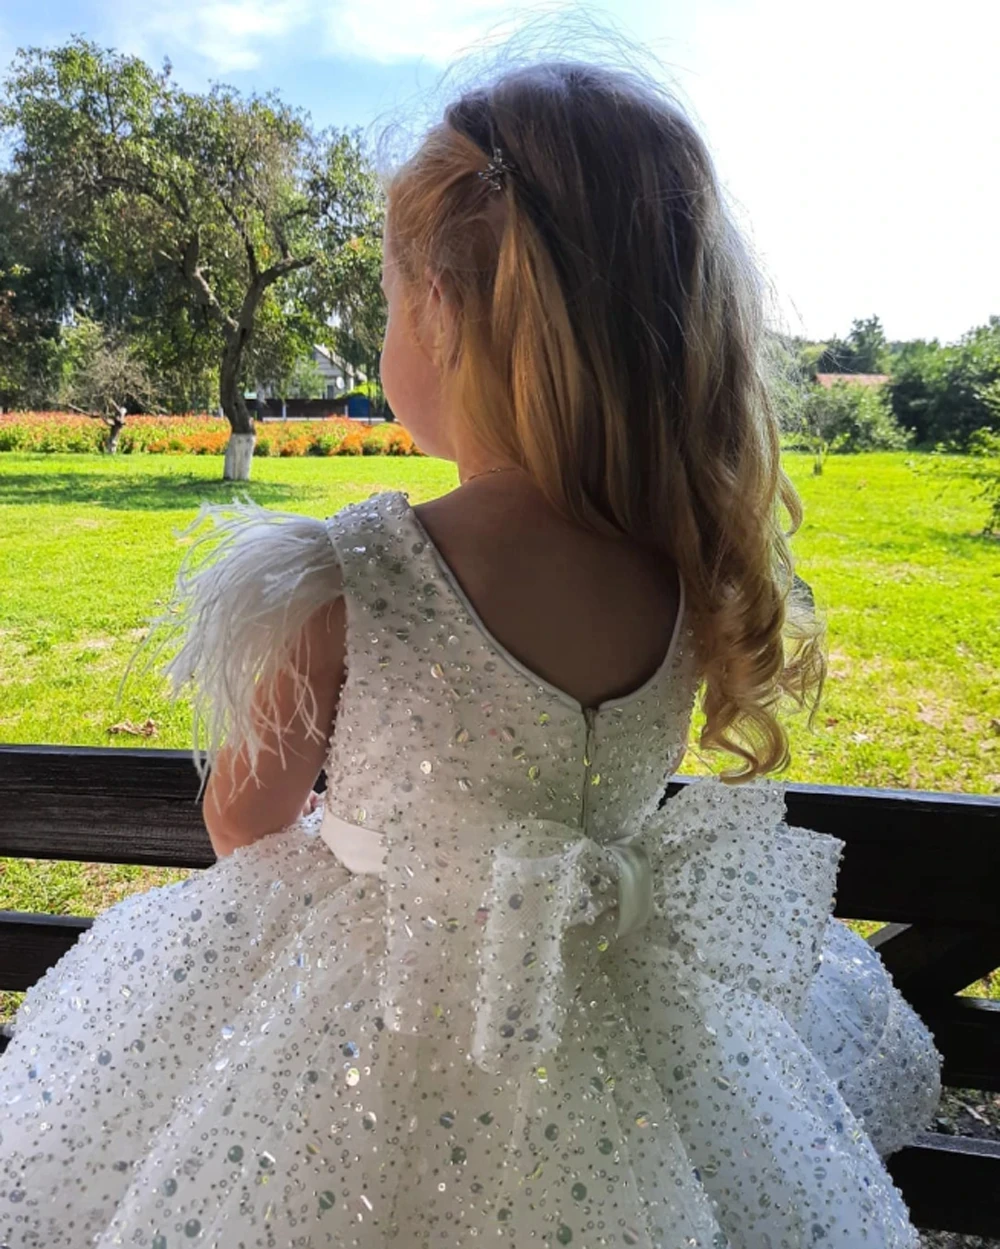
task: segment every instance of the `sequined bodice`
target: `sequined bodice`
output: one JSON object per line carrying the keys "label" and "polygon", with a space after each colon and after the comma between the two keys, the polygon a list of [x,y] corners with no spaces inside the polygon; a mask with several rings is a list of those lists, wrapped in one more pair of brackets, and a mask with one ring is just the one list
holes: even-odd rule
{"label": "sequined bodice", "polygon": [[681,610],[669,652],[655,675],[637,692],[591,711],[530,673],[488,633],[401,494],[386,494],[342,512],[329,525],[342,564],[348,623],[348,671],[329,759],[329,810],[343,821],[391,835],[395,828],[484,827],[499,819],[535,818],[559,821],[598,840],[611,840],[626,821],[641,819],[654,810],[685,748],[696,686],[693,648]]}

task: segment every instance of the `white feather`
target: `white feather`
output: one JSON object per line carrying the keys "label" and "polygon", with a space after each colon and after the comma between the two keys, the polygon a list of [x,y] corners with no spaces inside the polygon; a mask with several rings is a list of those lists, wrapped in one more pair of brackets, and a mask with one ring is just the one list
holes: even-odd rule
{"label": "white feather", "polygon": [[155,652],[159,655],[180,636],[181,647],[164,667],[176,697],[189,686],[194,708],[193,742],[196,766],[203,778],[223,743],[242,744],[253,776],[263,747],[262,731],[275,734],[281,758],[284,724],[280,723],[275,704],[276,681],[283,672],[293,680],[294,710],[313,738],[325,738],[329,726],[317,724],[315,696],[302,673],[309,656],[302,628],[315,612],[338,597],[342,586],[341,568],[326,523],[308,517],[272,511],[248,502],[204,506],[183,537],[210,523],[211,529],[200,535],[183,560],[169,609],[154,622]]}

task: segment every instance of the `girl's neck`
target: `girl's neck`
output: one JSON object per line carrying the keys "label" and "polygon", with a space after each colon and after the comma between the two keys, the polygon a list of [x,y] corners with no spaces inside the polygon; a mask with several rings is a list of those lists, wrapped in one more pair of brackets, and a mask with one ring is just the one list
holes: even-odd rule
{"label": "girl's neck", "polygon": [[519,466],[513,465],[499,465],[493,467],[480,470],[475,472],[462,474],[460,470],[460,477],[461,485],[466,485],[479,478],[484,478],[492,476],[496,474],[513,473],[519,473],[523,471]]}
{"label": "girl's neck", "polygon": [[476,448],[466,450],[460,450],[455,457],[460,482],[463,486],[475,479],[510,474],[520,471],[520,467],[504,457],[489,453]]}

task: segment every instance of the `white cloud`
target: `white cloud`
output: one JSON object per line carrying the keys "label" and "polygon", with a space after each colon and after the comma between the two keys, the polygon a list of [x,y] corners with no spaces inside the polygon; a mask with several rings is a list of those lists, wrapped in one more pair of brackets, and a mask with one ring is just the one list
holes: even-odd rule
{"label": "white cloud", "polygon": [[309,28],[320,6],[313,0],[208,0],[148,0],[142,5],[129,4],[112,17],[116,43],[155,60],[161,59],[163,48],[172,54],[193,54],[207,63],[211,72],[218,73],[255,69],[262,64],[271,46]]}
{"label": "white cloud", "polygon": [[389,64],[418,59],[442,67],[485,39],[502,39],[518,26],[520,15],[537,11],[536,4],[473,0],[458,5],[452,0],[368,0],[207,0],[148,0],[140,5],[128,0],[110,0],[110,20],[117,44],[156,60],[165,47],[176,55],[195,55],[214,73],[258,69],[278,46],[306,56],[324,55]]}
{"label": "white cloud", "polygon": [[351,2],[325,6],[328,45],[331,51],[385,64],[417,58],[442,67],[485,38],[502,39],[516,28],[518,10],[525,11],[530,6],[499,3],[494,0],[467,0],[460,4],[429,0],[407,3],[403,0],[371,0],[363,5]]}

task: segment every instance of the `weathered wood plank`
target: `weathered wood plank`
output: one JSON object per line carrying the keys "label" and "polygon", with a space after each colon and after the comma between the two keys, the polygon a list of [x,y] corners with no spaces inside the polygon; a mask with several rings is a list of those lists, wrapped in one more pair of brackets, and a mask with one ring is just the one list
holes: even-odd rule
{"label": "weathered wood plank", "polygon": [[[787,792],[789,823],[836,835],[848,843],[839,884],[837,913],[846,917],[962,926],[997,924],[994,882],[1000,878],[1000,798],[791,785]],[[34,747],[0,747],[0,855],[203,868],[215,861],[196,805],[197,779],[185,752],[149,750]],[[670,787],[673,793],[687,781],[677,777]]]}
{"label": "weathered wood plank", "polygon": [[924,1132],[915,1144],[901,1151],[888,1160],[888,1169],[908,1204],[913,1222],[918,1228],[989,1237],[1000,1234],[1000,1143]]}
{"label": "weathered wood plank", "polygon": [[868,940],[879,954],[901,992],[915,1005],[958,993],[1000,967],[1000,924],[963,927],[931,924],[891,924],[872,935]]}
{"label": "weathered wood plank", "polygon": [[198,780],[189,755],[179,751],[0,746],[0,856],[182,867],[207,867],[216,861],[197,804]]}
{"label": "weathered wood plank", "polygon": [[19,992],[28,989],[76,943],[82,933],[92,926],[93,921],[87,917],[50,915],[24,912],[0,911],[0,990]]}
{"label": "weathered wood plank", "polygon": [[1000,1091],[1000,1002],[976,998],[955,997],[920,1009],[921,1016],[934,1036],[938,1048],[944,1057],[943,1080],[948,1087]]}

